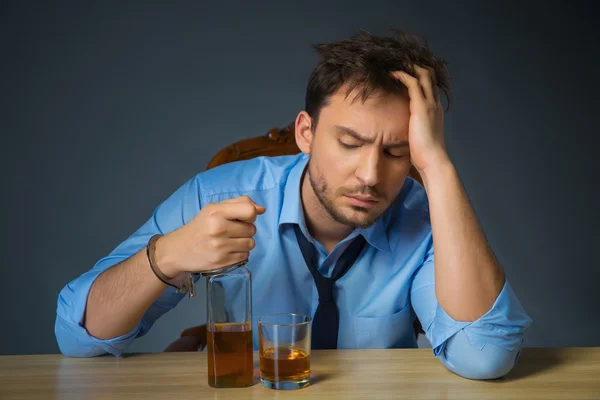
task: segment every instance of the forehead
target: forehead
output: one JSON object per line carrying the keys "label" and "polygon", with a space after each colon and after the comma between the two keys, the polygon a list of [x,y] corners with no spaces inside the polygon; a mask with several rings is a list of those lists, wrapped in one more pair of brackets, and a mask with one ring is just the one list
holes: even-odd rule
{"label": "forehead", "polygon": [[365,100],[355,91],[346,96],[346,91],[342,89],[330,96],[328,103],[320,110],[318,126],[322,123],[326,126],[340,125],[345,126],[370,137],[382,135],[407,138],[408,132],[408,125],[410,114],[408,97],[394,94],[377,93]]}

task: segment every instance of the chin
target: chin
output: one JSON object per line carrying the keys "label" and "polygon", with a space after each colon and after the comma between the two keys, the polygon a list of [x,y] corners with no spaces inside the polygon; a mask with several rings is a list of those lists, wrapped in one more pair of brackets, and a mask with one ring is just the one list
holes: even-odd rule
{"label": "chin", "polygon": [[373,216],[363,208],[357,207],[350,207],[348,212],[344,215],[347,224],[356,228],[367,228],[375,223],[380,214]]}

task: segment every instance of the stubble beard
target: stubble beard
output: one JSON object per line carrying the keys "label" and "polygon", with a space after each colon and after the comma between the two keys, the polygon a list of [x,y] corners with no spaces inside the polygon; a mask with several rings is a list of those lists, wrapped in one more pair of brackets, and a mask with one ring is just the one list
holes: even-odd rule
{"label": "stubble beard", "polygon": [[369,210],[363,207],[355,206],[350,206],[351,209],[368,217],[359,221],[351,219],[342,213],[334,203],[333,200],[327,197],[328,190],[328,186],[322,174],[317,170],[316,165],[313,169],[310,158],[307,170],[308,177],[313,191],[319,202],[333,220],[339,223],[354,228],[367,228],[374,224],[380,214],[373,216],[369,215]]}

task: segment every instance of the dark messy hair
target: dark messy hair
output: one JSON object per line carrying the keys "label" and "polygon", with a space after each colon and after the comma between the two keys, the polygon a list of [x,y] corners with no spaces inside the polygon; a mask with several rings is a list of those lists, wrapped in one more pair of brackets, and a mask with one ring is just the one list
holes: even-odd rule
{"label": "dark messy hair", "polygon": [[315,130],[321,108],[328,104],[329,97],[345,86],[347,97],[356,89],[356,98],[360,97],[363,102],[373,95],[381,93],[392,94],[407,94],[407,89],[400,81],[390,75],[392,71],[400,70],[416,77],[413,64],[417,64],[434,72],[435,82],[438,88],[445,93],[448,109],[452,99],[451,83],[445,60],[434,57],[427,45],[426,38],[396,29],[392,29],[395,35],[390,37],[375,36],[363,30],[350,38],[327,44],[319,44],[313,45],[321,57],[320,61],[313,71],[308,82],[305,100],[305,110],[313,120],[313,130]]}

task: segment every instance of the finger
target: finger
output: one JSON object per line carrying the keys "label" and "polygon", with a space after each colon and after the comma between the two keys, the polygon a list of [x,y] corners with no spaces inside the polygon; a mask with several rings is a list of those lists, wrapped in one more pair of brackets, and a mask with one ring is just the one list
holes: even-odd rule
{"label": "finger", "polygon": [[253,204],[245,202],[235,202],[231,203],[219,203],[217,208],[215,212],[223,217],[228,220],[232,221],[237,220],[245,222],[252,223],[256,221],[257,215],[261,214],[260,210]]}
{"label": "finger", "polygon": [[220,257],[218,261],[212,263],[208,269],[209,270],[220,269],[224,269],[240,262],[249,259],[249,252],[237,252],[235,253],[227,253]]}
{"label": "finger", "polygon": [[429,70],[419,66],[415,64],[415,72],[419,79],[419,83],[424,94],[426,99],[432,102],[435,102],[435,97],[432,83],[431,74]]}
{"label": "finger", "polygon": [[243,196],[236,197],[221,201],[219,204],[239,203],[244,203],[246,202],[253,203],[249,196],[245,195]]}
{"label": "finger", "polygon": [[253,237],[256,233],[256,228],[254,224],[240,221],[232,221],[226,220],[224,227],[224,236],[231,238],[249,238]]}
{"label": "finger", "polygon": [[437,85],[437,81],[436,74],[435,70],[431,67],[428,68],[428,69],[430,73],[431,82],[434,98],[436,103],[440,103],[440,93],[439,89]]}
{"label": "finger", "polygon": [[248,252],[252,250],[255,246],[255,242],[253,238],[231,238],[226,240],[223,250],[229,253]]}
{"label": "finger", "polygon": [[258,214],[263,214],[266,210],[266,208],[255,203],[249,196],[246,195],[238,197],[222,201],[218,204],[244,203],[248,203],[254,205]]}
{"label": "finger", "polygon": [[403,71],[392,71],[392,76],[399,80],[407,87],[410,100],[419,103],[425,102],[425,98],[423,92],[419,83],[418,79]]}
{"label": "finger", "polygon": [[249,252],[238,252],[236,253],[229,253],[224,259],[224,265],[225,267],[233,265],[248,259],[249,257]]}

